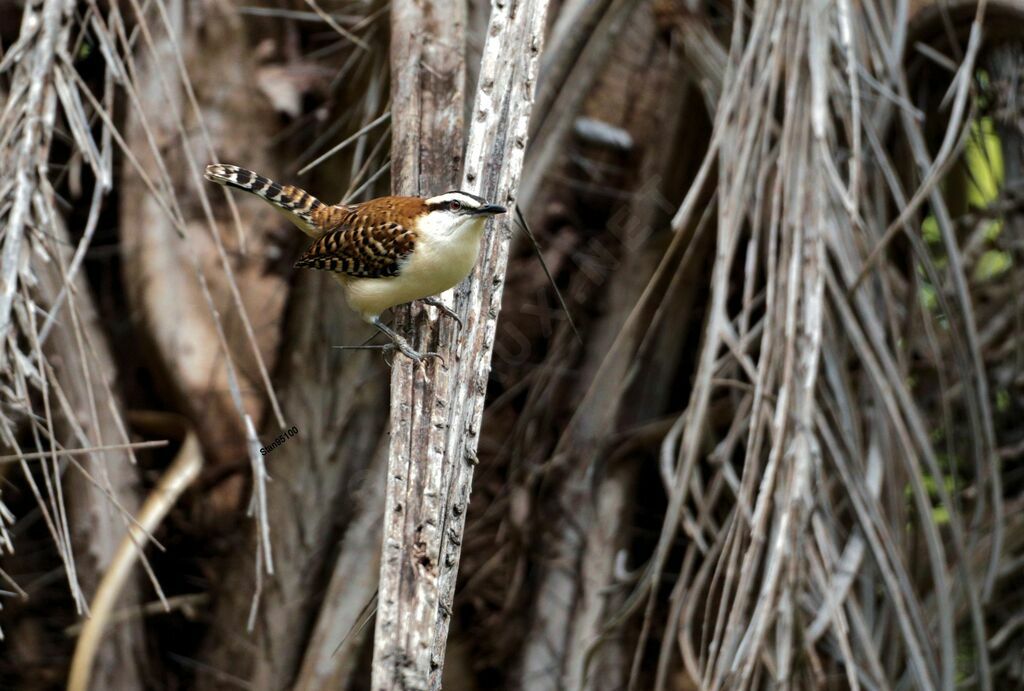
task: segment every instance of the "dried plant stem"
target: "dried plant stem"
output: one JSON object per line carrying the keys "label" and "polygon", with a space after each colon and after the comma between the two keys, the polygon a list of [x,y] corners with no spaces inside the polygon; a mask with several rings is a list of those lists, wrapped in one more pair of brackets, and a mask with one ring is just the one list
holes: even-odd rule
{"label": "dried plant stem", "polygon": [[[138,560],[147,533],[153,533],[181,495],[198,475],[202,467],[202,455],[195,433],[188,429],[177,455],[139,510],[137,519],[141,527],[131,526],[102,577],[91,603],[91,616],[80,632],[69,672],[68,691],[88,691],[92,666],[101,641],[133,567]],[[168,612],[169,608],[161,590],[158,594]]]}

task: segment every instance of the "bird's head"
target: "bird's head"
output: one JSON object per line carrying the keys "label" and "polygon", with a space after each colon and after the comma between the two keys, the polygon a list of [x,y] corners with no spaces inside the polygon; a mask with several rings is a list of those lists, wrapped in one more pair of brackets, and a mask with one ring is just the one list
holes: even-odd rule
{"label": "bird's head", "polygon": [[471,228],[482,229],[487,218],[507,212],[506,208],[499,205],[491,204],[481,197],[462,191],[450,191],[424,200],[427,222],[431,228],[448,234]]}

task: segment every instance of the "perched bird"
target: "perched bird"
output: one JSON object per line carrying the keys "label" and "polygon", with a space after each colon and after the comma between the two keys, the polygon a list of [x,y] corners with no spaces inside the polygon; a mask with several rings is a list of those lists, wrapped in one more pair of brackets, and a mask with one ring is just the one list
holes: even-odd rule
{"label": "perched bird", "polygon": [[295,267],[330,271],[342,285],[351,308],[391,339],[391,346],[417,362],[428,356],[440,357],[435,353],[421,353],[414,350],[404,338],[380,320],[380,314],[390,307],[418,300],[436,307],[458,320],[457,315],[433,297],[459,283],[469,274],[476,262],[485,225],[489,218],[507,210],[475,195],[460,191],[451,191],[429,198],[394,196],[383,197],[352,205],[326,205],[301,189],[288,185],[280,185],[251,171],[231,165],[216,164],[206,167],[205,178],[219,184],[244,190],[263,198],[314,240]]}

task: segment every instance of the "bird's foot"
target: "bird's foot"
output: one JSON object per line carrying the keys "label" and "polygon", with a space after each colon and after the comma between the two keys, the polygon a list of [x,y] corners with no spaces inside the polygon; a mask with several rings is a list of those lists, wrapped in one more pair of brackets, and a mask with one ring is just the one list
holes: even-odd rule
{"label": "bird's foot", "polygon": [[446,366],[443,356],[435,352],[426,352],[422,353],[412,348],[404,337],[382,322],[377,316],[372,316],[371,323],[373,324],[392,341],[384,347],[389,350],[396,350],[406,356],[417,365],[421,365],[425,359],[433,357],[441,360],[442,366]]}
{"label": "bird's foot", "polygon": [[453,319],[458,325],[461,331],[464,325],[459,315],[437,298],[429,297],[420,299],[420,301],[424,304],[437,308],[439,311]]}
{"label": "bird's foot", "polygon": [[442,366],[447,366],[443,356],[436,352],[420,352],[413,349],[405,339],[399,337],[393,340],[389,345],[391,350],[396,350],[404,355],[414,362],[417,366],[422,365],[424,361],[429,358],[436,358],[441,361]]}

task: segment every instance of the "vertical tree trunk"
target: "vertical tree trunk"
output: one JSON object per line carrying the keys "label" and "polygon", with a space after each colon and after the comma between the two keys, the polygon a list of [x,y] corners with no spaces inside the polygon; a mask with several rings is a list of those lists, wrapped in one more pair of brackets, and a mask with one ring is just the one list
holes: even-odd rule
{"label": "vertical tree trunk", "polygon": [[[480,425],[511,234],[511,219],[505,216],[485,239],[481,258],[470,280],[456,289],[455,307],[464,317],[465,328],[454,334],[452,324],[440,324],[441,341],[436,347],[446,355],[446,365],[433,361],[420,370],[398,357],[392,376],[392,437],[389,462],[379,604],[374,648],[373,689],[440,689],[444,653]],[[497,4],[491,11],[466,153],[462,187],[512,208],[520,179],[547,12],[547,0],[528,0],[520,3]],[[408,54],[397,44],[393,49],[394,123],[404,122],[402,97],[420,65],[432,68],[440,59],[431,46],[417,47],[416,38],[442,36],[432,22],[445,21],[451,30],[459,15],[432,15],[435,6],[427,4],[422,15],[404,8],[396,12],[393,41],[412,35],[415,41]],[[396,169],[396,191],[410,189],[413,180],[423,183],[423,160],[438,160],[453,167],[457,164],[460,138],[452,137],[439,160],[419,150],[412,163],[399,161],[404,134],[396,129],[395,165],[412,165],[412,169]],[[431,98],[412,98],[417,117],[406,125],[423,134],[423,121],[451,134],[450,125]],[[419,348],[438,336],[437,325],[420,332]],[[420,54],[417,63],[395,64],[395,58]],[[437,69],[425,69],[434,78],[445,73]],[[433,147],[435,142],[426,137],[419,145]],[[461,98],[451,106],[461,113]],[[415,26],[404,23],[413,17]]]}
{"label": "vertical tree trunk", "polygon": [[[437,548],[444,521],[439,520],[445,494],[441,486],[444,428],[432,419],[434,400],[441,414],[446,407],[427,371],[437,377],[441,366],[435,362],[420,370],[399,355],[393,367],[391,405],[391,433],[377,619],[374,650],[373,689],[426,689],[430,670],[437,666],[429,657],[439,601]],[[429,195],[457,187],[462,161],[465,76],[464,47],[465,3],[461,0],[400,0],[392,4],[391,61],[392,89],[392,186],[394,194]],[[417,349],[453,351],[449,344],[460,336],[451,326],[432,319],[420,332]],[[429,317],[413,307],[395,310],[399,326],[407,326],[412,319]]]}

